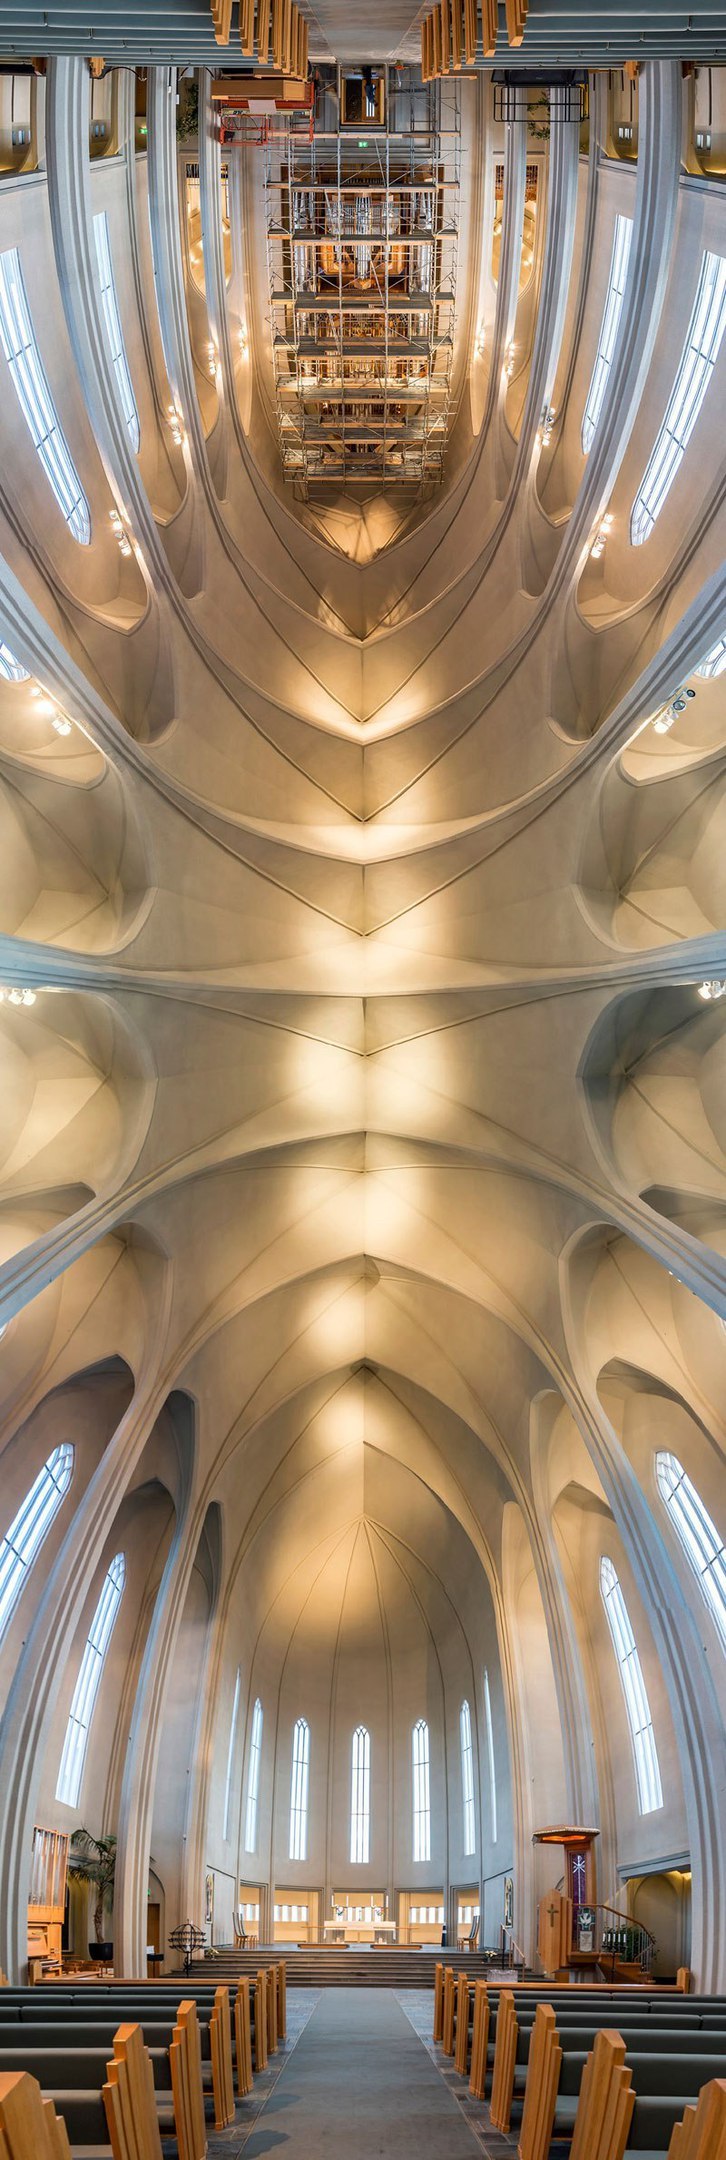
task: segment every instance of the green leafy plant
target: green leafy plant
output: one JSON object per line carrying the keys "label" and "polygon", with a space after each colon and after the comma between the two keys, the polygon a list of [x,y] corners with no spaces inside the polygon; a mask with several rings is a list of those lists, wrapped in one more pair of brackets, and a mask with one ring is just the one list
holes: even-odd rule
{"label": "green leafy plant", "polygon": [[179,86],[179,104],[177,108],[176,123],[177,140],[181,143],[187,143],[197,139],[199,127],[199,96],[197,80],[181,79]]}
{"label": "green leafy plant", "polygon": [[[528,107],[527,120],[528,131],[535,139],[544,141],[550,139],[550,121],[549,100],[545,91],[541,91],[536,97],[531,99]],[[542,111],[547,115],[546,120],[537,117]]]}
{"label": "green leafy plant", "polygon": [[96,1940],[100,1945],[104,1940],[104,1915],[106,1908],[111,1912],[113,1904],[117,1850],[117,1837],[97,1838],[82,1827],[74,1831],[69,1859],[68,1876],[70,1881],[87,1886],[95,1891],[94,1922]]}

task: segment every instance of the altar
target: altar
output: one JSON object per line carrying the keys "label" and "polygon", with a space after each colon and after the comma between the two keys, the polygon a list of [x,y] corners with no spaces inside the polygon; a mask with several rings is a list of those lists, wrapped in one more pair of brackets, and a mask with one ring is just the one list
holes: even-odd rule
{"label": "altar", "polygon": [[369,1920],[358,1919],[344,1913],[324,1923],[324,1938],[327,1942],[370,1946],[380,1942],[394,1941],[397,1931],[396,1921],[376,1918]]}

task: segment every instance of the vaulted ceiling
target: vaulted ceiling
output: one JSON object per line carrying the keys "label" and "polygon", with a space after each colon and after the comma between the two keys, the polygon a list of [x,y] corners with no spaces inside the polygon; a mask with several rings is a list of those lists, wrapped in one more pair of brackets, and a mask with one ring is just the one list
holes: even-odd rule
{"label": "vaulted ceiling", "polygon": [[[125,1358],[135,1381],[120,1458],[130,1471],[172,1390],[195,1404],[194,1539],[211,1502],[220,1506],[226,1603],[243,1583],[249,1640],[274,1627],[285,1644],[359,1624],[440,1635],[450,1621],[471,1641],[485,1577],[506,1677],[515,1567],[508,1512],[516,1507],[555,1638],[562,1568],[550,1517],[561,1492],[614,1518],[643,1597],[656,1596],[663,1538],[604,1397],[640,1373],[692,1405],[715,1448],[722,1439],[722,1334],[726,1287],[723,1027],[698,984],[726,974],[722,804],[726,757],[722,689],[695,672],[726,622],[723,483],[715,419],[722,407],[726,349],[662,519],[645,548],[630,547],[629,512],[678,362],[704,248],[725,249],[718,186],[689,188],[681,169],[684,88],[680,64],[649,62],[641,75],[638,168],[608,157],[607,83],[593,85],[589,141],[565,118],[541,145],[536,258],[520,292],[526,134],[496,128],[481,85],[463,97],[468,201],[458,332],[459,411],[445,483],[382,536],[349,501],[310,509],[283,489],[271,421],[256,152],[231,154],[232,269],[225,281],[218,147],[204,121],[199,156],[205,288],[200,302],[176,195],[174,115],[165,68],[149,77],[148,168],[134,158],[90,179],[82,67],[63,59],[49,67],[46,111],[48,179],[29,248],[7,197],[1,246],[21,245],[30,308],[91,508],[94,545],[73,545],[3,387],[0,631],[31,679],[0,684],[2,981],[37,994],[0,1012],[5,1100],[0,1238],[6,1413],[16,1429],[48,1389],[109,1356]],[[141,422],[140,457],[129,446],[95,309],[90,220],[102,187]],[[630,282],[594,448],[584,457],[580,425],[598,343],[617,210],[633,218]],[[88,1564],[100,1561],[120,1492],[109,1449],[106,1496],[86,1522]],[[564,1745],[571,1804],[593,1805],[591,1738]],[[412,15],[372,10],[365,36],[397,45]],[[649,724],[686,680],[698,694],[667,734]],[[30,693],[37,678],[74,726],[53,736]],[[495,162],[505,165],[498,281],[491,256]],[[352,33],[334,6],[316,16],[337,52]],[[657,1640],[674,1698],[682,1682],[673,1638]],[[121,140],[132,141],[133,113],[121,77]],[[697,1690],[679,1714],[697,1744]],[[120,554],[108,514],[114,507],[132,546]],[[562,1690],[571,1648],[556,1649]]]}

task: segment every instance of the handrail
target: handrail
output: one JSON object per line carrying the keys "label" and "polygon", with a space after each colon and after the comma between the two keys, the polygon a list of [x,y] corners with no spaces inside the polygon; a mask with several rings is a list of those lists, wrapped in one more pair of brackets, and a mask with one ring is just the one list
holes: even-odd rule
{"label": "handrail", "polygon": [[619,1959],[638,1965],[644,1977],[650,1973],[656,1948],[656,1939],[645,1925],[607,1904],[599,1904],[594,1907],[596,1918],[596,1937],[595,1948],[599,1956],[612,1957],[612,1978],[616,1977],[616,1967]]}
{"label": "handrail", "polygon": [[511,1927],[504,1923],[500,1923],[500,1947],[503,1965],[507,1965],[512,1969],[521,1966],[524,1970],[527,1961],[524,1950],[517,1942]]}

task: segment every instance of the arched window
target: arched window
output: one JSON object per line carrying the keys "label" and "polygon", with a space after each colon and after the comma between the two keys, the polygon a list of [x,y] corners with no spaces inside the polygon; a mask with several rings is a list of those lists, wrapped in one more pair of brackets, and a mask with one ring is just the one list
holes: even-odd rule
{"label": "arched window", "polygon": [[223,1833],[224,1840],[228,1840],[231,1797],[231,1786],[239,1704],[241,1675],[239,1666],[237,1670],[229,1735],[224,1804]]}
{"label": "arched window", "polygon": [[253,1707],[248,1767],[245,1838],[245,1849],[249,1852],[255,1852],[257,1841],[257,1823],[263,1720],[262,1702],[257,1698]]}
{"label": "arched window", "polygon": [[484,1692],[490,1799],[491,1833],[492,1843],[497,1842],[497,1795],[496,1772],[490,1688],[488,1672],[485,1668],[484,1677]]}
{"label": "arched window", "polygon": [[599,420],[616,345],[626,280],[632,234],[632,219],[619,213],[616,219],[607,293],[596,357],[583,417],[581,437],[583,451],[587,454],[591,447]]}
{"label": "arched window", "polygon": [[691,1567],[698,1580],[705,1599],[720,1636],[722,1645],[726,1650],[726,1549],[713,1521],[679,1460],[670,1452],[658,1452],[656,1456],[656,1471],[658,1486]]}
{"label": "arched window", "polygon": [[431,1857],[430,1774],[430,1748],[428,1723],[420,1718],[413,1727],[412,1738],[413,1803],[413,1862],[429,1862]]}
{"label": "arched window", "polygon": [[0,1545],[0,1637],[4,1632],[32,1565],[53,1519],[70,1485],[73,1469],[74,1449],[71,1443],[63,1443],[52,1452],[36,1478]]}
{"label": "arched window", "polygon": [[370,1734],[366,1728],[359,1726],[353,1734],[352,1747],[351,1826],[351,1862],[358,1864],[369,1863],[370,1839]]}
{"label": "arched window", "polygon": [[471,1718],[468,1700],[462,1702],[460,1713],[460,1738],[463,1812],[463,1847],[465,1855],[473,1855],[475,1851],[475,1816],[472,1737]]}
{"label": "arched window", "polygon": [[104,1581],[83,1654],[71,1704],[55,1798],[73,1808],[78,1804],[85,1762],[89,1733],[105,1660],[122,1597],[126,1573],[124,1555],[120,1552],[112,1561]]}
{"label": "arched window", "polygon": [[721,636],[706,654],[695,671],[701,678],[710,679],[717,677],[726,669],[726,636]]}
{"label": "arched window", "polygon": [[99,271],[103,317],[123,416],[134,451],[138,453],[140,445],[140,424],[123,337],[111,258],[107,217],[105,212],[98,212],[93,218]]}
{"label": "arched window", "polygon": [[30,317],[18,250],[11,249],[0,254],[0,336],[22,412],[47,477],[74,539],[81,544],[89,545],[91,536],[90,510],[61,427],[40,356]]}
{"label": "arched window", "polygon": [[5,642],[0,639],[0,675],[5,680],[17,682],[29,679],[29,672],[16,658]]}
{"label": "arched window", "polygon": [[295,1723],[293,1735],[291,1778],[289,1858],[303,1862],[307,1857],[307,1833],[310,1745],[310,1730],[307,1721],[301,1717]]}
{"label": "arched window", "polygon": [[640,1814],[650,1813],[663,1806],[663,1796],[652,1719],[637,1647],[618,1576],[611,1560],[603,1555],[600,1564],[600,1587],[613,1645],[618,1663],[632,1741]]}
{"label": "arched window", "polygon": [[707,250],[703,257],[697,292],[684,348],[667,410],[631,513],[630,536],[633,545],[640,545],[648,539],[674,480],[703,403],[717,358],[726,321],[726,259]]}

